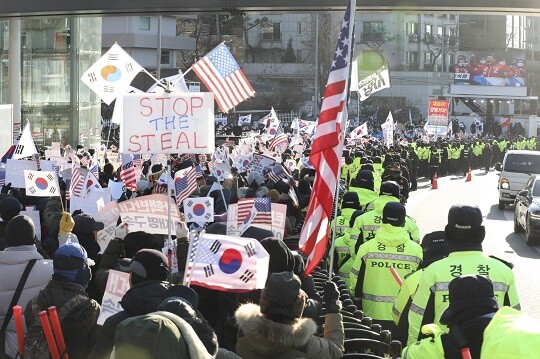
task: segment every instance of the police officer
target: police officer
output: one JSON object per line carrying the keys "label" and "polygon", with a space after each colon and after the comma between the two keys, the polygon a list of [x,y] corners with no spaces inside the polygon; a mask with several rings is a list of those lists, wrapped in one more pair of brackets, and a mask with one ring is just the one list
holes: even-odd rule
{"label": "police officer", "polygon": [[334,219],[335,225],[333,223],[331,228],[335,228],[336,233],[336,237],[341,236],[345,233],[345,230],[349,228],[349,224],[352,213],[361,208],[358,195],[356,192],[350,192],[352,191],[344,193],[341,203],[341,208],[340,215]]}
{"label": "police officer", "polygon": [[420,359],[425,358],[436,359],[465,358],[462,354],[462,349],[467,348],[473,359],[481,358],[480,352],[489,354],[493,352],[484,352],[482,344],[484,340],[483,335],[486,328],[491,322],[500,307],[494,295],[493,283],[489,278],[477,275],[465,275],[454,279],[448,284],[449,296],[449,306],[442,315],[441,322],[448,325],[450,329],[448,333],[443,332],[436,324],[427,325],[424,330],[433,336],[417,342],[404,349],[402,359]]}
{"label": "police officer", "polygon": [[[399,202],[400,191],[399,186],[395,181],[386,181],[381,184],[379,196],[373,203],[373,209],[357,217],[351,231],[351,239],[360,241],[361,244],[374,238],[376,232],[380,227],[382,219],[382,212],[385,205],[389,202]],[[405,228],[411,239],[418,243],[420,240],[419,230],[414,220],[408,216],[406,216],[405,223]],[[367,206],[370,208],[371,204]]]}
{"label": "police officer", "polygon": [[[349,288],[349,279],[350,271],[354,262],[359,247],[357,240],[352,240],[350,236],[352,228],[348,227],[342,236],[336,238],[334,247],[335,252],[334,259],[334,267],[337,272],[338,276],[342,278]],[[362,210],[358,210],[352,213],[350,220],[349,225],[352,226],[356,218],[364,212]]]}
{"label": "police officer", "polygon": [[402,343],[406,343],[407,339],[408,323],[408,315],[413,296],[415,294],[424,269],[434,262],[443,258],[447,257],[450,251],[447,243],[444,237],[444,231],[437,231],[426,234],[423,238],[421,244],[423,251],[423,258],[422,262],[415,272],[404,278],[403,282],[392,309],[392,317],[398,328],[392,335],[392,339],[400,340]]}
{"label": "police officer", "polygon": [[416,270],[422,259],[422,249],[419,244],[411,241],[405,228],[406,210],[400,202],[389,202],[384,207],[382,215],[382,223],[375,235],[374,239],[365,243],[360,246],[350,273],[350,291],[357,300],[361,300],[361,308],[366,316],[371,317],[376,323],[381,324],[384,329],[395,330],[396,327],[392,320],[391,312],[393,303],[399,291],[399,284],[393,277],[390,267],[394,269],[402,278]]}
{"label": "police officer", "polygon": [[519,309],[519,301],[512,271],[512,265],[497,258],[488,256],[482,252],[482,245],[485,235],[485,229],[482,223],[482,214],[478,206],[455,205],[450,208],[448,215],[448,223],[445,228],[445,237],[450,247],[451,252],[448,257],[435,262],[425,269],[409,311],[408,345],[424,337],[420,330],[422,325],[431,323],[440,324],[441,315],[448,306],[448,284],[453,278],[469,274],[476,274],[488,277],[494,282],[495,295],[499,304],[513,307]]}
{"label": "police officer", "polygon": [[406,177],[403,176],[399,162],[395,162],[390,164],[387,172],[389,174],[382,178],[382,181],[395,181],[400,187],[400,203],[406,204],[409,194],[409,182]]}
{"label": "police officer", "polygon": [[361,170],[356,177],[352,182],[349,190],[357,193],[361,208],[365,211],[368,204],[375,200],[379,195],[374,189],[374,173],[369,170]]}
{"label": "police officer", "polygon": [[461,168],[463,172],[463,176],[465,177],[467,175],[468,171],[471,167],[472,157],[472,151],[469,143],[466,143],[463,148],[461,152]]}

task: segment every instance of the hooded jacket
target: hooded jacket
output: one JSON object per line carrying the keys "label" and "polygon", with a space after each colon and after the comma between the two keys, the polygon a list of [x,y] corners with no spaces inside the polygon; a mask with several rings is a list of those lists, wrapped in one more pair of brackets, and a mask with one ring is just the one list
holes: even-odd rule
{"label": "hooded jacket", "polygon": [[266,358],[279,359],[302,358],[318,358],[333,359],[342,357],[344,334],[341,314],[327,314],[325,318],[324,333],[324,338],[316,336],[317,326],[315,322],[308,318],[297,319],[291,324],[284,324],[271,321],[263,316],[258,305],[249,303],[240,306],[234,314],[239,327],[239,335],[236,347],[237,354],[244,359],[259,359]]}
{"label": "hooded jacket", "polygon": [[128,318],[149,313],[154,312],[162,301],[169,283],[151,280],[142,282],[129,289],[122,299],[120,304],[124,310],[109,317],[104,323],[100,333],[98,336],[98,340],[88,358],[92,359],[109,358],[115,342],[115,333],[119,323]]}
{"label": "hooded jacket", "polygon": [[74,305],[74,308],[68,312],[61,322],[62,330],[70,359],[82,359],[86,358],[96,342],[97,336],[97,328],[96,324],[100,311],[100,307],[98,303],[90,298],[81,285],[66,281],[53,278],[39,294],[28,303],[25,312],[25,319],[27,328],[39,321],[39,312],[46,309],[51,306],[55,306],[59,310],[70,300],[78,295],[78,303]]}
{"label": "hooded jacket", "polygon": [[[39,254],[35,245],[21,245],[23,246],[8,247],[4,251],[0,251],[0,288],[3,288],[0,292],[0,323],[2,323],[6,314],[18,284],[29,261],[33,259],[38,259],[31,271],[25,284],[17,304],[24,308],[26,307],[29,300],[38,295],[39,291],[47,285],[53,273],[53,260],[46,260]],[[14,320],[13,316],[6,330],[6,342],[5,340],[6,354],[15,357],[17,350],[17,340]]]}
{"label": "hooded jacket", "polygon": [[374,239],[360,246],[350,274],[350,292],[362,299],[362,309],[366,315],[378,320],[391,321],[392,306],[399,291],[399,285],[390,272],[390,268],[394,268],[401,278],[403,278],[417,269],[422,260],[423,252],[420,245],[410,240],[407,232],[404,227],[396,227],[390,224],[382,223],[375,235]]}

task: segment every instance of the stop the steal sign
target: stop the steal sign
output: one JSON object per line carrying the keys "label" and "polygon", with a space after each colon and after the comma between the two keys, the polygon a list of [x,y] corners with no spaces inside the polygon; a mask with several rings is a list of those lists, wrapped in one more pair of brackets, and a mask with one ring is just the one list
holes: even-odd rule
{"label": "stop the steal sign", "polygon": [[152,154],[167,153],[213,153],[215,141],[214,124],[214,98],[212,93],[173,93],[155,94],[140,93],[136,94],[126,94],[123,98],[123,115],[121,131],[120,153],[148,153]]}

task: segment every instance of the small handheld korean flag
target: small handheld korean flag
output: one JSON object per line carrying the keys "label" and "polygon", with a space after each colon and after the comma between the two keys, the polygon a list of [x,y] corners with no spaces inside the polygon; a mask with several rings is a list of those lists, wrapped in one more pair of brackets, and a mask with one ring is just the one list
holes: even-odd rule
{"label": "small handheld korean flag", "polygon": [[270,255],[256,239],[203,233],[190,242],[184,280],[184,285],[195,285],[221,291],[244,292],[264,288],[268,274],[268,270]]}
{"label": "small handheld korean flag", "polygon": [[27,122],[21,134],[21,136],[14,150],[13,154],[11,158],[16,160],[27,157],[33,156],[35,154],[39,154],[35,146],[31,132],[30,124],[31,123]]}
{"label": "small handheld korean flag", "polygon": [[108,105],[120,95],[126,92],[132,81],[139,72],[144,68],[139,64],[123,49],[119,45],[115,43],[108,51],[85,72],[81,78],[82,81],[104,101]]}
{"label": "small handheld korean flag", "polygon": [[25,170],[24,173],[25,177],[25,181],[26,195],[31,196],[41,197],[60,196],[60,193],[55,173],[51,171],[37,171]]}
{"label": "small handheld korean flag", "polygon": [[185,218],[187,222],[194,222],[200,225],[202,225],[207,222],[214,222],[214,198],[210,197],[200,197],[198,198],[188,198],[183,201],[183,207]]}

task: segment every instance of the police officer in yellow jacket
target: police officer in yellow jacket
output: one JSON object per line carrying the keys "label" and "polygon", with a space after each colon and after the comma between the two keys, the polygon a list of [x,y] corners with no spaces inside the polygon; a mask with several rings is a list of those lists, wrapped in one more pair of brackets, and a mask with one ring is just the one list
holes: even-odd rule
{"label": "police officer in yellow jacket", "polygon": [[376,323],[381,324],[384,329],[394,330],[395,326],[392,320],[391,312],[393,303],[399,290],[399,284],[394,278],[390,269],[393,268],[398,274],[402,278],[416,270],[422,259],[422,250],[420,245],[410,240],[409,235],[404,228],[406,215],[405,207],[400,202],[389,202],[384,206],[381,226],[375,234],[375,238],[361,245],[357,253],[350,275],[350,291],[360,303],[365,315],[371,317]]}
{"label": "police officer in yellow jacket", "polygon": [[345,193],[344,194],[341,203],[340,215],[336,217],[333,221],[331,228],[333,229],[335,228],[336,233],[336,237],[341,236],[346,232],[344,231],[350,227],[349,223],[352,215],[355,211],[361,208],[358,195],[354,192],[350,191]]}
{"label": "police officer in yellow jacket", "polygon": [[369,170],[361,170],[352,182],[350,188],[349,186],[349,191],[352,191],[358,194],[360,205],[362,210],[366,211],[367,205],[377,198],[379,195],[374,189],[374,173]]}
{"label": "police officer in yellow jacket", "polygon": [[477,275],[466,275],[453,279],[449,284],[449,306],[442,315],[441,320],[451,329],[446,333],[435,324],[427,324],[421,329],[431,336],[414,343],[404,349],[402,355],[402,359],[458,359],[465,358],[462,354],[462,350],[466,349],[470,354],[472,359],[480,359],[480,353],[484,354],[482,347],[484,331],[490,323],[498,310],[499,306],[494,294],[493,283],[489,278]]}
{"label": "police officer in yellow jacket", "polygon": [[403,279],[403,283],[397,296],[392,309],[392,316],[394,323],[398,326],[398,330],[392,333],[392,339],[400,340],[402,343],[406,343],[407,339],[408,323],[408,315],[414,294],[415,294],[424,269],[434,262],[443,258],[447,257],[450,251],[449,247],[444,237],[444,231],[436,231],[426,234],[423,238],[421,244],[423,251],[423,258],[422,262],[416,271]]}
{"label": "police officer in yellow jacket", "polygon": [[[364,243],[375,237],[375,234],[381,225],[383,207],[389,202],[399,202],[400,192],[399,185],[394,181],[386,181],[381,184],[379,196],[377,199],[372,202],[374,209],[363,214],[356,219],[352,228],[351,235],[351,240],[358,240]],[[418,243],[420,240],[420,236],[418,227],[413,219],[407,216],[405,220],[405,228],[411,239]],[[369,203],[368,208],[372,205]]]}
{"label": "police officer in yellow jacket", "polygon": [[[334,247],[335,252],[334,259],[334,267],[338,274],[338,276],[342,278],[349,288],[349,276],[359,245],[357,245],[357,241],[350,238],[351,228],[348,227],[342,236],[336,238]],[[352,225],[357,217],[363,213],[360,209],[352,213],[349,224]]]}
{"label": "police officer in yellow jacket", "polygon": [[519,309],[519,301],[511,265],[496,258],[490,257],[483,253],[481,244],[485,236],[485,229],[482,223],[482,214],[478,206],[455,205],[450,208],[448,215],[448,223],[445,227],[445,237],[450,247],[451,252],[448,257],[435,262],[425,269],[409,311],[408,345],[424,337],[420,331],[422,325],[430,323],[440,324],[441,315],[448,306],[448,284],[452,279],[462,275],[475,274],[488,277],[493,281],[495,294],[500,306],[505,305]]}

